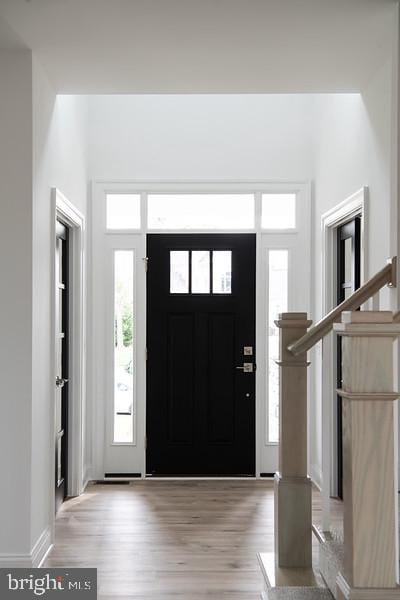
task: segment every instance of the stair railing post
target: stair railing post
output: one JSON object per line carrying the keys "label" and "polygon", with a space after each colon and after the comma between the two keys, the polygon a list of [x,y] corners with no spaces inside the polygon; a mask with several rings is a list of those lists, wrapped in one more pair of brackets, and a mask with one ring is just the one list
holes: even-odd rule
{"label": "stair railing post", "polygon": [[311,510],[311,481],[308,476],[307,461],[307,369],[308,365],[306,353],[295,356],[286,348],[305,334],[312,321],[308,320],[306,313],[281,313],[276,323],[280,333],[280,355],[278,363],[280,368],[280,409],[279,419],[280,425],[279,470],[275,475],[275,551],[277,564],[281,567],[310,567],[312,563],[311,539],[312,535]]}
{"label": "stair railing post", "polygon": [[322,481],[322,532],[329,532],[331,525],[330,501],[331,489],[331,470],[332,434],[331,430],[333,405],[332,398],[334,388],[332,379],[333,349],[333,334],[331,333],[322,339],[321,383],[322,385]]}
{"label": "stair railing post", "polygon": [[337,392],[343,397],[343,490],[344,512],[344,558],[343,569],[337,578],[337,600],[348,600],[354,598],[358,600],[400,598],[400,589],[397,585],[398,567],[398,532],[396,474],[397,464],[397,393],[393,391],[393,363],[394,341],[400,334],[400,325],[393,322],[392,312],[359,311],[343,313],[341,322],[333,327],[342,338],[342,355],[343,373],[342,388]]}

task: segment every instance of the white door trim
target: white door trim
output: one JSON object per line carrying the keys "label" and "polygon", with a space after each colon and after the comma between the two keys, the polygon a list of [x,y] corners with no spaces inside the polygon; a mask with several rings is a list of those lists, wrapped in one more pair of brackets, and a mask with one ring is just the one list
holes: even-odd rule
{"label": "white door trim", "polygon": [[[368,187],[363,187],[321,216],[322,236],[322,306],[323,315],[327,314],[336,304],[336,232],[337,228],[357,215],[361,215],[361,276],[360,281],[362,285],[368,277],[367,247],[367,219]],[[336,373],[336,340],[332,332],[323,341],[321,381],[322,397],[322,468],[323,488],[332,495],[336,495],[338,487],[337,477],[336,432],[336,413],[334,409]],[[330,485],[324,485],[328,481]]]}
{"label": "white door trim", "polygon": [[[97,180],[92,183],[91,213],[92,239],[90,281],[90,296],[96,298],[90,320],[89,338],[91,350],[88,355],[88,371],[91,384],[88,388],[91,411],[93,465],[91,471],[91,479],[104,478],[105,450],[107,432],[106,415],[110,414],[109,407],[110,398],[106,397],[109,362],[104,351],[109,345],[107,334],[110,301],[107,295],[112,286],[112,278],[106,266],[110,264],[109,254],[113,247],[118,248],[121,243],[134,249],[142,242],[143,255],[138,254],[139,260],[145,256],[144,252],[147,233],[227,233],[227,230],[150,230],[147,226],[146,196],[151,193],[250,193],[255,194],[256,222],[253,228],[244,230],[229,230],[229,233],[254,232],[257,238],[256,311],[256,354],[259,367],[256,372],[256,476],[276,471],[278,459],[278,444],[266,440],[267,417],[266,412],[266,333],[267,253],[269,249],[281,248],[289,251],[293,265],[293,276],[289,286],[289,311],[310,310],[311,288],[305,266],[310,264],[311,190],[310,182],[251,180],[234,181],[212,180],[205,181],[185,180],[175,181],[133,180],[105,181]],[[141,472],[145,477],[146,395],[146,365],[145,360],[146,330],[146,281],[144,265],[138,265],[137,273],[141,280],[137,285],[138,330],[136,340],[138,347],[137,439],[128,458],[133,472]],[[299,226],[290,230],[266,230],[261,228],[261,193],[289,193],[298,194],[299,200],[296,217]],[[106,194],[123,193],[141,194],[141,225],[139,229],[119,232],[106,229]],[[126,454],[130,451],[128,447],[120,447]]]}
{"label": "white door trim", "polygon": [[[51,389],[55,390],[56,364],[56,327],[55,323],[56,307],[56,221],[58,217],[69,227],[70,233],[69,245],[70,261],[69,285],[70,289],[69,324],[69,335],[70,339],[69,348],[69,392],[68,471],[67,492],[68,496],[78,496],[83,490],[86,477],[83,466],[85,419],[85,298],[85,218],[75,206],[56,188],[52,188],[51,194],[52,216],[52,245],[53,259],[52,282],[52,325],[53,353],[51,375]],[[54,481],[55,465],[54,436],[52,434],[50,452],[50,522],[52,526],[52,538],[54,538],[54,517],[55,496]],[[52,403],[51,422],[54,422],[54,403]]]}

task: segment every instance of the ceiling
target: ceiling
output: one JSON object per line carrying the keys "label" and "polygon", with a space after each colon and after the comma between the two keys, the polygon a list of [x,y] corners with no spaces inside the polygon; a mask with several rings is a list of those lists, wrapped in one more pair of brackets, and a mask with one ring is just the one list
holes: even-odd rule
{"label": "ceiling", "polygon": [[375,71],[391,52],[395,0],[0,0],[0,49],[26,46],[34,51],[56,89],[60,93],[96,94],[117,93],[253,93],[348,92],[360,91]]}

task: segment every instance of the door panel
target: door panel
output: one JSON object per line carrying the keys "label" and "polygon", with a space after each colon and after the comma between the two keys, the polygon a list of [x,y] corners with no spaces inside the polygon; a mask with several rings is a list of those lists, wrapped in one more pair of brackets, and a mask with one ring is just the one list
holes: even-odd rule
{"label": "door panel", "polygon": [[[339,304],[351,295],[354,291],[360,287],[361,265],[361,218],[356,216],[353,220],[339,227],[337,231],[337,304]],[[342,414],[343,410],[341,397],[337,395],[337,404],[336,408],[337,418],[337,442],[338,486],[338,494],[339,498],[343,498],[343,429]],[[337,337],[337,387],[342,388],[342,342],[341,337]]]}
{"label": "door panel", "polygon": [[168,315],[168,345],[167,349],[168,365],[168,405],[167,409],[168,421],[169,443],[191,443],[193,434],[194,373],[194,330],[193,315],[187,315]]}
{"label": "door panel", "polygon": [[67,495],[68,443],[68,355],[69,333],[69,257],[68,228],[57,220],[56,231],[56,333],[57,337],[56,356],[56,368],[57,372],[55,398],[55,480],[55,507],[56,513]]}
{"label": "door panel", "polygon": [[155,234],[147,236],[148,273],[147,278],[147,446],[146,467],[147,473],[157,475],[255,475],[255,374],[242,371],[243,362],[255,362],[255,354],[244,357],[244,346],[255,346],[255,261],[256,239],[254,234],[188,234],[172,235]]}
{"label": "door panel", "polygon": [[209,376],[209,384],[207,396],[208,410],[208,441],[214,443],[233,443],[235,431],[235,408],[232,400],[235,396],[235,372],[232,367],[235,363],[235,315],[223,315],[213,314],[209,317],[209,346],[210,350],[208,370]]}

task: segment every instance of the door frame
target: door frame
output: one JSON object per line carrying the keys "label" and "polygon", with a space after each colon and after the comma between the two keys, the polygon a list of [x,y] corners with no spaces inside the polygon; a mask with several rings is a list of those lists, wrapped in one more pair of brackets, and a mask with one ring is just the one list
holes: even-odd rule
{"label": "door frame", "polygon": [[[323,315],[327,314],[337,303],[337,231],[339,227],[357,216],[361,216],[360,233],[361,250],[360,269],[360,286],[364,283],[368,276],[368,258],[367,254],[368,242],[368,230],[367,226],[368,210],[368,187],[364,186],[321,216],[322,236],[322,307]],[[332,496],[336,496],[338,491],[337,436],[337,420],[335,407],[337,373],[336,350],[336,338],[332,332],[323,339],[320,376],[320,383],[322,394],[322,480],[328,476],[329,486],[324,486]],[[373,298],[372,302],[374,309],[377,300]]]}
{"label": "door frame", "polygon": [[[256,477],[268,475],[272,476],[278,461],[278,444],[266,439],[267,416],[266,395],[266,301],[268,292],[267,263],[267,251],[274,249],[288,249],[290,264],[294,266],[292,283],[289,287],[289,312],[301,309],[310,312],[311,304],[311,275],[307,286],[301,276],[311,259],[311,183],[306,181],[280,180],[205,180],[175,180],[94,180],[92,184],[91,207],[91,267],[89,280],[90,296],[96,298],[90,319],[89,340],[91,351],[88,356],[88,370],[90,381],[89,392],[91,409],[90,422],[92,429],[91,439],[93,464],[90,469],[90,479],[100,479],[104,478],[105,448],[109,428],[105,420],[110,411],[106,390],[110,389],[111,374],[107,374],[108,365],[106,353],[107,341],[111,339],[109,312],[111,304],[108,291],[112,286],[112,274],[108,268],[111,263],[110,254],[114,249],[132,249],[144,253],[137,255],[137,278],[136,307],[141,317],[138,323],[141,329],[137,333],[137,351],[138,381],[136,435],[136,445],[132,445],[132,471],[136,477],[140,472],[145,478],[146,451],[145,444],[146,429],[145,332],[146,311],[145,274],[145,243],[147,233],[256,233],[256,350],[259,367],[256,374]],[[147,195],[153,193],[193,193],[255,193],[255,228],[234,230],[208,229],[152,229],[147,227]],[[298,197],[296,212],[297,226],[292,229],[261,229],[261,193],[295,193]],[[136,229],[118,231],[106,228],[106,194],[141,194],[141,225]],[[300,297],[291,295],[298,286],[301,291]]]}
{"label": "door frame", "polygon": [[[51,195],[52,218],[51,223],[52,271],[51,284],[51,303],[52,311],[51,318],[52,338],[53,342],[52,351],[51,379],[50,383],[53,397],[55,388],[56,364],[55,360],[57,339],[55,322],[56,308],[56,221],[61,220],[69,229],[69,325],[69,403],[68,426],[68,459],[67,496],[78,496],[85,487],[86,475],[84,471],[83,455],[84,451],[85,415],[85,308],[86,297],[85,282],[85,218],[79,210],[56,188],[52,188]],[[55,519],[54,510],[55,497],[54,482],[55,458],[54,445],[54,429],[50,439],[50,520],[53,536]],[[52,402],[50,410],[50,422],[54,423],[55,419],[54,402]]]}

